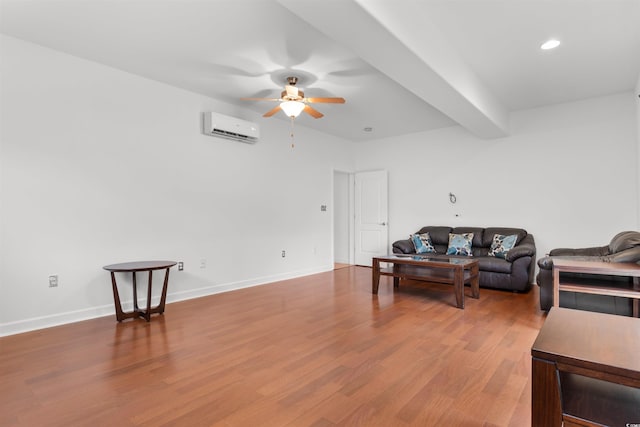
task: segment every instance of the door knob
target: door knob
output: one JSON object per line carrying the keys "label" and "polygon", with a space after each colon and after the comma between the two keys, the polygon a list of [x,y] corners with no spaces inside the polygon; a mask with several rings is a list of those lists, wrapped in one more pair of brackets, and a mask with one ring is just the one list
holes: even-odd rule
{"label": "door knob", "polygon": [[381,222],[383,223],[379,223],[381,224],[379,225],[386,226],[386,222]]}

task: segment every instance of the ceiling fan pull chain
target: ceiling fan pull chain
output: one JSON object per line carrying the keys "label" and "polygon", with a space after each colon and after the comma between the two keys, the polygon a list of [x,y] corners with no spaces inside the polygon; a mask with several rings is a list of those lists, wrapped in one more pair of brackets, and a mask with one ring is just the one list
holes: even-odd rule
{"label": "ceiling fan pull chain", "polygon": [[291,147],[292,149],[295,147],[294,140],[294,131],[293,133],[294,123],[295,117],[291,116],[291,127],[290,131],[291,143]]}

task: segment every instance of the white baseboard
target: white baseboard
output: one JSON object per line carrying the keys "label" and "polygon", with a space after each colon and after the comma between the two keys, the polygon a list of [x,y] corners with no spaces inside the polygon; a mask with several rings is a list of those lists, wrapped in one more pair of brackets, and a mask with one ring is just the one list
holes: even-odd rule
{"label": "white baseboard", "polygon": [[22,333],[61,325],[102,317],[109,315],[115,315],[114,303],[106,305],[100,306],[74,311],[59,313],[52,315],[31,318],[8,323],[0,324],[0,337]]}
{"label": "white baseboard", "polygon": [[[103,305],[79,310],[60,313],[0,324],[0,337],[22,333],[71,323],[107,316],[115,316],[115,310],[112,303],[107,305]],[[179,292],[167,292],[167,304],[206,296],[229,291],[267,284],[279,281],[292,279],[333,270],[333,264],[318,268],[291,272],[234,282],[220,284]],[[123,308],[133,305],[131,301],[122,301]]]}
{"label": "white baseboard", "polygon": [[284,280],[292,279],[333,270],[333,265],[329,265],[321,268],[302,270],[274,275],[267,276],[240,281],[214,285],[186,291],[177,292],[167,295],[167,302],[176,302],[215,294],[240,289],[268,284]]}

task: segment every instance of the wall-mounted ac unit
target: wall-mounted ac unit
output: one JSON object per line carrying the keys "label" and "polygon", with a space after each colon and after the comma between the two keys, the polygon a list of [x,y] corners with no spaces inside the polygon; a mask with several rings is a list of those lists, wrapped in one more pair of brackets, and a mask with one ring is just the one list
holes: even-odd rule
{"label": "wall-mounted ac unit", "polygon": [[259,128],[258,124],[232,117],[212,112],[205,112],[203,115],[203,134],[211,136],[215,136],[248,143],[255,143],[259,138]]}

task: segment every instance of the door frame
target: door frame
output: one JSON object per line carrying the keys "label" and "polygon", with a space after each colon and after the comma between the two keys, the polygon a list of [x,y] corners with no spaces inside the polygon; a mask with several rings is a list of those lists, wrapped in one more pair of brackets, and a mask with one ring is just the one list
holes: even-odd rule
{"label": "door frame", "polygon": [[[347,214],[346,223],[347,221],[348,235],[348,263],[353,265],[355,260],[355,225],[354,208],[355,198],[354,194],[355,188],[355,172],[345,171],[337,169],[332,169],[332,198],[334,209],[336,209],[336,194],[335,187],[336,185],[335,174],[342,174],[347,176],[348,194],[348,199],[346,208]],[[335,248],[336,243],[335,238],[335,229],[336,227],[334,214],[331,218],[331,252],[332,260],[335,264],[335,257],[336,253]]]}
{"label": "door frame", "polygon": [[[389,213],[388,202],[388,171],[385,169],[373,169],[354,172],[354,179],[354,261],[357,265],[372,266],[371,260],[373,256],[384,255],[388,254],[389,224],[388,217]],[[375,183],[384,182],[383,193],[377,192],[377,198],[378,202],[384,202],[380,206],[385,208],[372,211],[362,209],[362,199],[360,195],[365,188],[364,183],[371,180],[372,176]],[[359,248],[358,242],[362,243],[362,236],[361,232],[376,233],[379,239],[376,251],[369,251],[362,247]],[[357,186],[359,175],[361,185],[359,194]],[[376,219],[372,222],[371,214],[373,213]]]}
{"label": "door frame", "polygon": [[[365,170],[352,172],[338,169],[332,169],[331,180],[331,195],[334,209],[332,211],[336,209],[335,173],[344,174],[348,176],[348,205],[347,209],[348,213],[348,252],[349,264],[355,265],[355,241],[356,237],[355,216],[355,178],[356,174],[369,172],[380,171],[384,170],[388,173],[387,169]],[[332,213],[331,222],[331,259],[334,264],[336,252],[335,249],[335,230],[336,226],[334,217]],[[386,222],[387,230],[387,239],[389,235],[388,207],[387,210],[387,218]]]}

